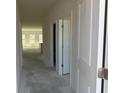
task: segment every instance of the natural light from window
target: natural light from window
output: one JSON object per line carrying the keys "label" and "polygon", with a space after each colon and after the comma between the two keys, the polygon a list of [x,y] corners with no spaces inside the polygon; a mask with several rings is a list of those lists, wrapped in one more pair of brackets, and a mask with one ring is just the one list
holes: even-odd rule
{"label": "natural light from window", "polygon": [[36,48],[40,48],[42,43],[43,43],[43,30],[41,29],[31,28],[33,29],[29,28],[31,29],[27,28],[22,28],[22,38],[23,48],[26,49],[24,48],[28,49],[29,47],[29,49]]}

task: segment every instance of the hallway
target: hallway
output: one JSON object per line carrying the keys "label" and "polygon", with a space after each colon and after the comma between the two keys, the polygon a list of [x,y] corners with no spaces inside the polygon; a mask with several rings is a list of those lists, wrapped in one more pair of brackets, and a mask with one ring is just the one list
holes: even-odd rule
{"label": "hallway", "polygon": [[26,79],[25,77],[26,84],[26,88],[29,88],[29,93],[74,93],[70,87],[69,86],[69,80],[66,79],[61,76],[57,75],[57,72],[56,74],[55,69],[45,66],[45,65],[42,58],[41,54],[37,52],[27,52],[27,51],[23,53],[23,75],[25,75]]}

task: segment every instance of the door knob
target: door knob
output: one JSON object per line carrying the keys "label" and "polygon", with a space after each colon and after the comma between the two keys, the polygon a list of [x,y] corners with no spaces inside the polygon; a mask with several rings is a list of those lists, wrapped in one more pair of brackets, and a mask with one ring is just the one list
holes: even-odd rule
{"label": "door knob", "polygon": [[99,68],[97,74],[98,74],[98,78],[99,78],[103,79],[108,80],[108,69],[104,68]]}

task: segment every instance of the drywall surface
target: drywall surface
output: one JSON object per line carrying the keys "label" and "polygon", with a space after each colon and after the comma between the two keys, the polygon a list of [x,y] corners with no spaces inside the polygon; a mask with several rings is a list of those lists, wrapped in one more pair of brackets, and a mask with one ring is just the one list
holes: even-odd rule
{"label": "drywall surface", "polygon": [[21,75],[20,76],[21,72],[22,67],[21,69],[22,65],[22,49],[21,36],[21,25],[19,17],[19,12],[17,8],[16,21],[16,65],[17,79],[17,93],[19,93],[20,83],[20,77]]}
{"label": "drywall surface", "polygon": [[[44,19],[43,24],[43,39],[44,37],[43,43],[44,41],[43,47],[43,51],[45,59],[45,63],[49,66],[53,66],[53,35],[52,28],[53,30],[52,26],[55,22],[58,23],[59,19],[63,19],[66,18],[66,17],[71,15],[71,12],[74,7],[76,7],[76,3],[77,4],[75,0],[62,0],[58,1],[52,8],[51,6],[51,9],[48,14]],[[76,60],[75,62],[73,61],[75,63],[72,63],[70,69],[72,70],[70,71],[74,73],[72,74],[71,75],[71,87],[76,90],[76,68],[75,64]],[[57,24],[57,31],[58,31],[59,26]],[[57,32],[58,36],[56,37],[59,37],[59,33]],[[59,61],[59,59],[56,60]],[[76,32],[76,27],[75,30]],[[59,41],[58,39],[57,41]],[[60,53],[56,53],[58,54]],[[56,55],[58,56],[60,55]]]}
{"label": "drywall surface", "polygon": [[46,57],[47,62],[50,62],[48,63],[51,67],[52,66],[53,52],[53,46],[52,42],[53,44],[52,40],[53,41],[52,37],[53,39],[52,28],[52,24],[56,22],[58,20],[70,15],[71,14],[71,10],[72,8],[75,4],[76,3],[72,0],[61,0],[55,4],[51,9],[48,14],[44,19],[43,26],[43,32],[44,30],[43,35],[44,41],[43,39],[44,43],[44,50],[43,48],[44,52],[44,56]]}

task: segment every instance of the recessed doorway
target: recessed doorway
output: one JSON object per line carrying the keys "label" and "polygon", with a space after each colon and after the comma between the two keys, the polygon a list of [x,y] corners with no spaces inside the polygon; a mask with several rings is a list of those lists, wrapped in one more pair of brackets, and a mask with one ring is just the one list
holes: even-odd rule
{"label": "recessed doorway", "polygon": [[56,68],[56,23],[54,23],[53,26],[53,67]]}

